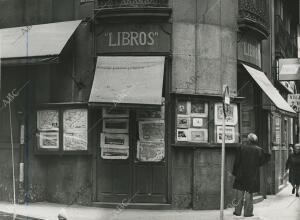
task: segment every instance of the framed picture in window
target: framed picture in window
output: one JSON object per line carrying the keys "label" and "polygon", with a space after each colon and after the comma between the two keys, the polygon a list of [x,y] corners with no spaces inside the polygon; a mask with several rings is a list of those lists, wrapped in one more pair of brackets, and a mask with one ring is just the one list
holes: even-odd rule
{"label": "framed picture in window", "polygon": [[101,147],[121,146],[123,147],[125,146],[129,146],[129,139],[128,134],[115,134],[101,133]]}
{"label": "framed picture in window", "polygon": [[65,109],[63,113],[63,124],[64,130],[77,130],[79,129],[86,130],[88,125],[87,126],[88,122],[88,114],[87,109]]}
{"label": "framed picture in window", "polygon": [[208,141],[208,130],[206,129],[200,129],[190,128],[189,130],[188,128],[188,133],[189,141],[192,142],[203,143],[207,143]]}
{"label": "framed picture in window", "polygon": [[[225,143],[234,143],[236,142],[235,138],[236,134],[235,133],[235,127],[231,126],[226,126],[225,129]],[[223,127],[221,126],[217,126],[217,133],[216,131],[217,139],[217,143],[222,143]]]}
{"label": "framed picture in window", "polygon": [[40,132],[37,134],[39,141],[39,148],[44,149],[59,149],[59,132]]}
{"label": "framed picture in window", "polygon": [[103,108],[102,110],[103,118],[114,118],[118,117],[123,118],[123,117],[128,118],[129,116],[129,110],[127,109],[115,108],[111,107],[109,108]]}
{"label": "framed picture in window", "polygon": [[188,129],[177,129],[176,133],[177,141],[186,141],[184,142],[188,141]]}
{"label": "framed picture in window", "polygon": [[105,147],[101,147],[101,158],[106,159],[120,159],[124,160],[128,158],[129,156],[129,147],[127,146],[103,146]]}
{"label": "framed picture in window", "polygon": [[177,119],[177,128],[189,128],[190,126],[190,117],[188,116],[179,116],[178,114]]}
{"label": "framed picture in window", "polygon": [[199,101],[192,100],[191,103],[191,116],[196,117],[208,117],[208,103]]}
{"label": "framed picture in window", "polygon": [[139,139],[142,141],[164,141],[165,131],[165,124],[163,120],[158,120],[154,121],[150,120],[152,121],[139,121]]}
{"label": "framed picture in window", "polygon": [[207,118],[197,117],[191,117],[191,128],[207,128],[208,126],[208,120]]}
{"label": "framed picture in window", "polygon": [[[237,124],[238,120],[238,114],[237,105],[235,104],[231,104],[228,109],[225,122],[226,125],[231,125],[233,126]],[[223,115],[223,104],[221,103],[216,103],[215,106],[215,124],[218,125],[222,125]]]}
{"label": "framed picture in window", "polygon": [[137,112],[137,119],[140,120],[153,120],[164,119],[164,108],[160,107],[161,108],[153,109],[138,109]]}
{"label": "framed picture in window", "polygon": [[188,115],[189,113],[188,104],[190,103],[187,101],[178,101],[176,107],[176,111],[178,115]]}
{"label": "framed picture in window", "polygon": [[37,111],[37,130],[42,131],[58,131],[59,129],[59,111],[57,110],[41,110]]}
{"label": "framed picture in window", "polygon": [[144,142],[138,141],[137,146],[137,158],[139,161],[146,162],[158,162],[163,160],[165,156],[165,146],[164,142]]}
{"label": "framed picture in window", "polygon": [[128,133],[129,123],[128,119],[104,119],[103,122],[103,132],[108,133]]}
{"label": "framed picture in window", "polygon": [[88,144],[87,137],[87,131],[83,131],[85,132],[67,132],[69,133],[64,132],[63,137],[63,149],[66,151],[74,151],[83,150],[87,150],[87,142]]}

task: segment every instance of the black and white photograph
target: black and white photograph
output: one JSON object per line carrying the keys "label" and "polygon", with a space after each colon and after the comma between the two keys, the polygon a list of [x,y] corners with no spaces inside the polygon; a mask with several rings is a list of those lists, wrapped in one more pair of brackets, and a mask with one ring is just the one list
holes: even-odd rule
{"label": "black and white photograph", "polygon": [[0,220],[207,220],[233,220],[237,219],[272,220],[300,220],[300,4],[300,0],[0,0]]}

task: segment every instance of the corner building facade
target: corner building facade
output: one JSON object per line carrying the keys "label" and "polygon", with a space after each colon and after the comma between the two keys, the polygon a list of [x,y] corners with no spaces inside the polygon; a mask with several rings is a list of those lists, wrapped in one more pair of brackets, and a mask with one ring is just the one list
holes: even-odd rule
{"label": "corner building facade", "polygon": [[[285,104],[281,105],[276,101],[279,97],[268,97],[269,92],[257,82],[257,78],[271,72],[273,66],[268,58],[271,45],[269,27],[264,19],[273,8],[271,1],[229,0],[164,0],[148,1],[99,0],[92,2],[69,0],[27,1],[24,7],[12,0],[0,2],[0,10],[8,15],[0,30],[2,38],[2,60],[1,94],[3,99],[15,88],[25,88],[12,103],[13,131],[19,131],[14,136],[17,177],[17,189],[19,202],[30,202],[45,201],[69,204],[74,203],[106,207],[114,207],[125,199],[130,200],[130,206],[138,208],[177,209],[219,209],[221,172],[222,94],[224,84],[229,85],[231,104],[226,122],[226,148],[225,205],[230,205],[234,195],[232,188],[234,178],[231,174],[235,151],[243,143],[248,132],[257,132],[262,146],[268,151],[271,141],[264,136],[271,131],[268,124],[272,110],[262,108],[263,100],[290,117],[294,114]],[[10,154],[8,108],[0,112],[3,121],[1,129],[1,174],[0,200],[12,200],[12,168],[6,160]],[[262,173],[262,195],[269,193],[265,175]],[[265,83],[273,85],[267,77]]]}

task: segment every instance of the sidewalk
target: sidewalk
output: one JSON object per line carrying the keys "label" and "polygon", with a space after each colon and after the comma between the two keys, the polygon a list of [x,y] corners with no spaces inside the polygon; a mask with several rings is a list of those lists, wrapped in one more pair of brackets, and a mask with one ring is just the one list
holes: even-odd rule
{"label": "sidewalk", "polygon": [[[121,209],[110,209],[90,207],[76,206],[75,205],[68,207],[64,205],[49,203],[35,203],[27,205],[16,205],[15,209],[17,214],[32,217],[48,220],[57,220],[58,213],[63,208],[65,210],[69,220],[219,220],[219,210],[208,211],[186,210],[178,211],[180,210],[165,210],[161,211],[145,210]],[[225,216],[224,220],[238,219],[261,220],[281,220],[285,219],[290,220],[300,220],[300,199],[291,194],[291,187],[287,187],[276,196],[268,196],[268,199],[260,203],[255,205],[254,212],[255,216],[248,218],[232,216],[233,209],[228,209],[223,212]],[[0,211],[9,213],[13,213],[13,205],[8,203],[0,202]]]}

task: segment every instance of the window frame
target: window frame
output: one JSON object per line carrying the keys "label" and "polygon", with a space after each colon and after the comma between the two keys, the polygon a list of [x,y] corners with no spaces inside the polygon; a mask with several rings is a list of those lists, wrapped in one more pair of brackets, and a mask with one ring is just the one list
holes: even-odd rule
{"label": "window frame", "polygon": [[[91,124],[90,117],[90,112],[87,103],[66,103],[62,104],[58,103],[48,103],[46,104],[42,104],[36,107],[34,113],[35,111],[34,124],[35,132],[34,144],[33,142],[34,148],[34,153],[38,155],[88,155],[92,154],[91,143],[90,144],[91,136],[91,132],[89,132],[90,124]],[[78,109],[85,109],[87,112],[87,149],[85,150],[64,150],[63,138],[64,134],[63,121],[63,114],[65,110],[73,110]],[[37,126],[37,112],[44,110],[57,110],[59,115],[58,114],[59,122],[59,145],[58,149],[50,149],[44,148],[44,149],[39,147],[38,142],[39,139],[37,134],[39,133]]]}
{"label": "window frame", "polygon": [[[192,148],[215,147],[221,147],[222,143],[217,143],[216,134],[217,136],[216,130],[217,132],[217,125],[215,125],[215,104],[222,102],[222,96],[216,96],[194,95],[178,94],[174,94],[173,98],[172,98],[174,109],[172,113],[172,120],[173,122],[171,126],[172,131],[171,142],[171,146],[176,147],[182,147],[186,148],[190,147]],[[188,101],[197,100],[203,102],[208,102],[208,115],[207,117],[208,123],[207,127],[208,131],[208,142],[206,143],[187,142],[181,141],[177,141],[177,109],[176,111],[178,99],[179,101],[183,100]],[[241,115],[240,111],[241,107],[240,104],[240,100],[234,99],[230,102],[237,105],[237,113],[238,121],[235,127],[239,128],[238,129],[238,134],[240,134],[241,130]],[[226,146],[233,147],[237,147],[242,145],[241,139],[240,135],[236,135],[238,139],[236,143],[226,143]]]}

